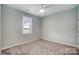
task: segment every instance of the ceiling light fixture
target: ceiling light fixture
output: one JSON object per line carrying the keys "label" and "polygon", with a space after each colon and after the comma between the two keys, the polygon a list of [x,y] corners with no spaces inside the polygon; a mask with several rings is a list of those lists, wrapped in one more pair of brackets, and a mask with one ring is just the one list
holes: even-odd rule
{"label": "ceiling light fixture", "polygon": [[41,8],[40,13],[44,13],[45,11],[46,10],[42,9]]}
{"label": "ceiling light fixture", "polygon": [[44,4],[42,4],[41,3],[40,8],[41,6],[40,13],[44,13],[45,11]]}

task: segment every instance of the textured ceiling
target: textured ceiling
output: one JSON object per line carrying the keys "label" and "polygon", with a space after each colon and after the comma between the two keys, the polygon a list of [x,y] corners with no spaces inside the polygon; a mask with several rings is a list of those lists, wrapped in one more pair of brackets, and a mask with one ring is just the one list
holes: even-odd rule
{"label": "textured ceiling", "polygon": [[37,16],[41,17],[53,14],[64,11],[71,9],[77,6],[78,5],[72,4],[44,4],[43,6],[45,10],[45,12],[44,13],[40,13],[41,5],[42,4],[7,4],[7,6],[21,10],[31,14]]}

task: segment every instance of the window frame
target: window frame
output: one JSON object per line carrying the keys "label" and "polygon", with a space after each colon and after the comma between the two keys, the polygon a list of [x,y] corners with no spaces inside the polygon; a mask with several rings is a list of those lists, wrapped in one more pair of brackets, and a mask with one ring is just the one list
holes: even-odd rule
{"label": "window frame", "polygon": [[[23,16],[22,21],[22,33],[25,34],[31,34],[32,32],[32,18],[31,17]],[[25,27],[29,26],[31,28],[24,28],[24,26],[27,26]],[[30,25],[24,25],[27,23],[30,23]],[[26,31],[26,29],[27,29],[27,30]]]}

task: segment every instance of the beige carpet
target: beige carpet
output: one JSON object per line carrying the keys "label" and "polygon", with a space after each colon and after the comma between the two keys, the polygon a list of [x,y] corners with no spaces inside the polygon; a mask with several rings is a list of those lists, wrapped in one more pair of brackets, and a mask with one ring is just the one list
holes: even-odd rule
{"label": "beige carpet", "polygon": [[74,47],[69,46],[57,43],[44,40],[37,40],[23,45],[21,45],[7,49],[2,51],[2,55],[77,55],[78,53],[78,49]]}

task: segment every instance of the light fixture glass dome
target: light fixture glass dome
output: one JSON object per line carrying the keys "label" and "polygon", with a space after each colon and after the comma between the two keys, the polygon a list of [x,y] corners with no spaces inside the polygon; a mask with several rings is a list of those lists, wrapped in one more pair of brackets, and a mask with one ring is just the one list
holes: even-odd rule
{"label": "light fixture glass dome", "polygon": [[40,13],[44,13],[45,11],[46,10],[42,9],[41,8]]}

